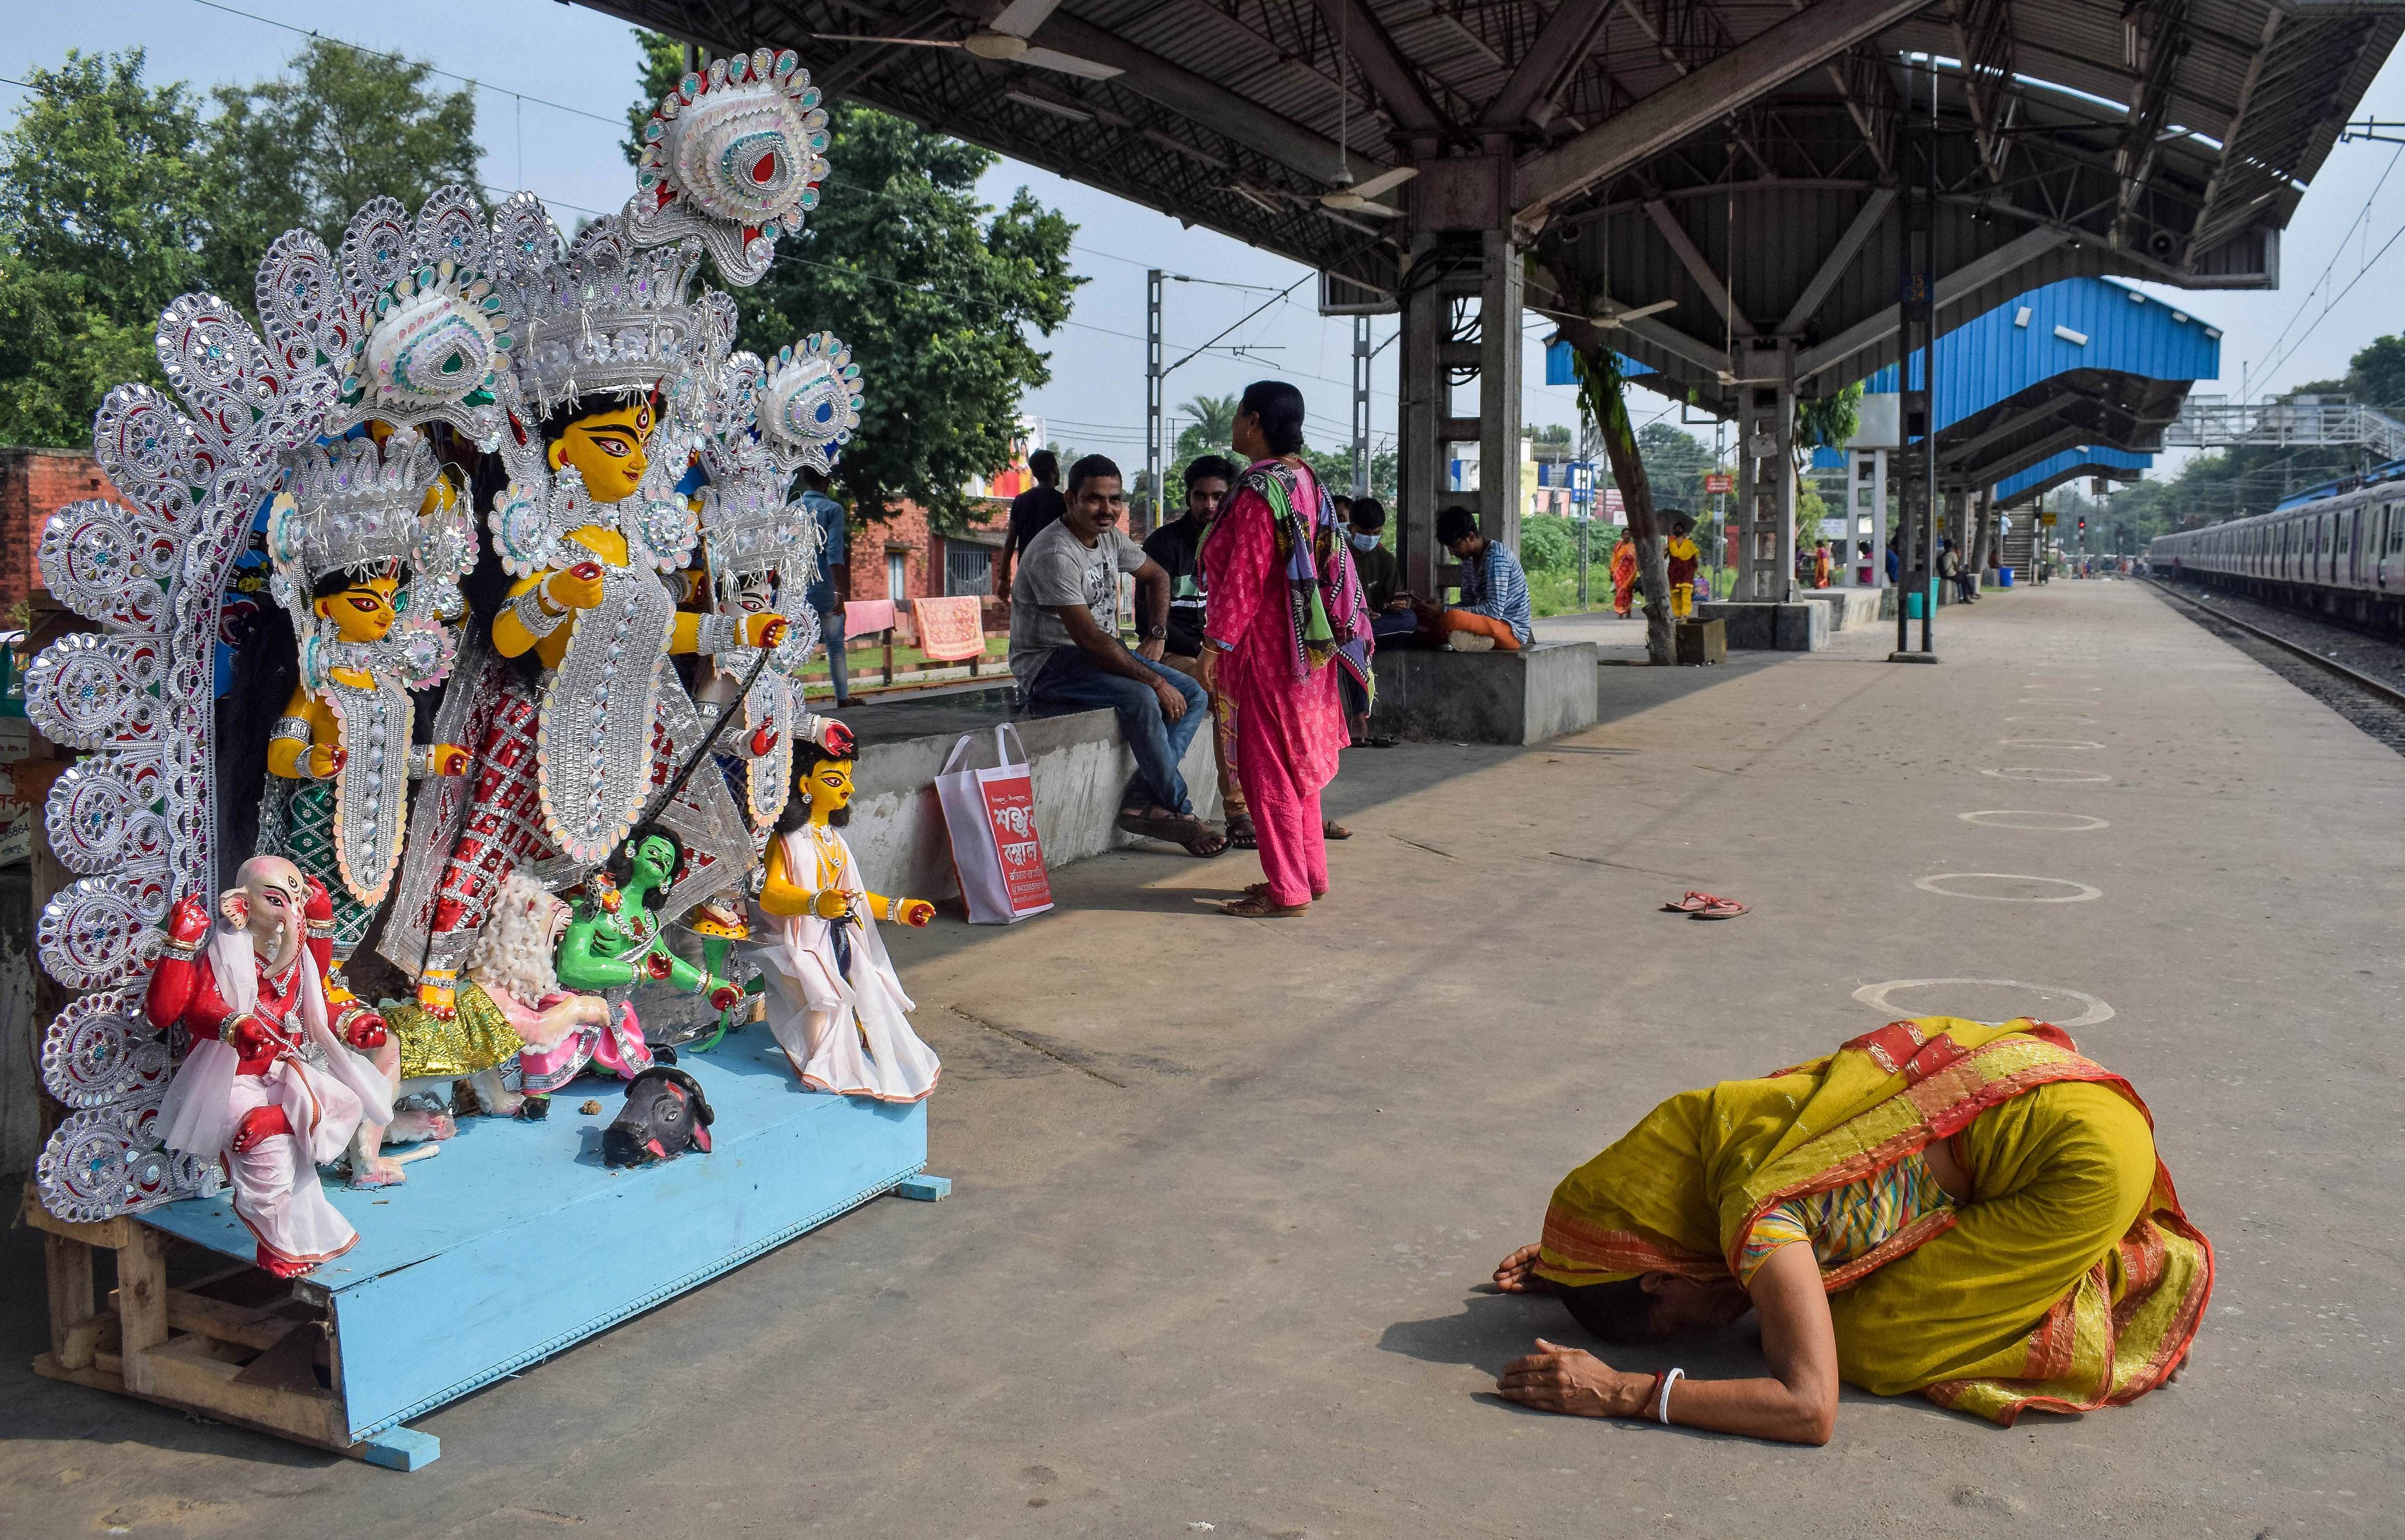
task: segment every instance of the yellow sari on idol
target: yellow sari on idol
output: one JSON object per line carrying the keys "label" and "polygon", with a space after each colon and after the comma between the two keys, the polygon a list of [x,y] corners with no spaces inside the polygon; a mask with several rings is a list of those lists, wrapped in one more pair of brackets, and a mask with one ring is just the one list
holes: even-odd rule
{"label": "yellow sari on idol", "polygon": [[2153,1145],[2151,1114],[2128,1081],[2084,1057],[2060,1028],[2025,1019],[1996,1025],[1935,1016],[1890,1024],[1806,1065],[1674,1096],[1556,1187],[1545,1220],[1538,1275],[1574,1287],[1660,1271],[1704,1281],[1734,1275],[1753,1225],[1774,1206],[1869,1178],[1936,1141],[1947,1140],[1974,1184],[1970,1199],[1923,1215],[1853,1259],[1824,1269],[1843,1379],[1879,1395],[1912,1392],[2008,1426],[2026,1409],[2077,1413],[2132,1401],[2166,1379],[2184,1360],[2207,1304],[2215,1270],[2211,1244],[2187,1219]]}

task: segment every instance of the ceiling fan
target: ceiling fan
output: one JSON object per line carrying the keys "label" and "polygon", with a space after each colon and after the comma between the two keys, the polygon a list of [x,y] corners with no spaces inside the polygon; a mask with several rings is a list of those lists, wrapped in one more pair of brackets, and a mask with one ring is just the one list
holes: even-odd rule
{"label": "ceiling fan", "polygon": [[998,63],[1013,63],[1095,80],[1108,79],[1122,73],[1121,69],[1033,45],[1029,40],[1057,7],[1061,0],[1013,0],[985,26],[959,39],[945,39],[837,34],[812,34],[822,40],[919,47],[962,49],[977,57]]}
{"label": "ceiling fan", "polygon": [[1624,308],[1613,307],[1601,314],[1587,318],[1599,329],[1609,329],[1622,327],[1630,321],[1642,318],[1675,307],[1678,301],[1674,300],[1663,300],[1641,306]]}
{"label": "ceiling fan", "polygon": [[1402,211],[1374,201],[1377,195],[1398,187],[1420,174],[1417,166],[1402,166],[1383,173],[1368,181],[1355,185],[1351,183],[1349,168],[1344,169],[1336,188],[1319,196],[1318,203],[1326,209],[1390,218],[1401,217]]}

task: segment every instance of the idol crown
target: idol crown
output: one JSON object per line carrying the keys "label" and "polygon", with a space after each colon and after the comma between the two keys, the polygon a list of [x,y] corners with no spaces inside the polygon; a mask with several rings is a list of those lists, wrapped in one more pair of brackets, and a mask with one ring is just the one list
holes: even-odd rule
{"label": "idol crown", "polygon": [[440,471],[433,447],[421,434],[404,429],[390,436],[382,446],[367,436],[306,446],[294,453],[288,502],[280,501],[269,523],[268,540],[271,557],[302,588],[337,570],[364,576],[397,564],[416,567],[427,530],[420,515],[421,504]]}
{"label": "idol crown", "polygon": [[522,396],[541,413],[581,396],[610,392],[641,392],[708,363],[724,346],[718,315],[687,297],[702,253],[691,243],[639,248],[619,217],[597,219],[581,232],[562,264],[541,266],[515,291],[519,340],[511,350]]}

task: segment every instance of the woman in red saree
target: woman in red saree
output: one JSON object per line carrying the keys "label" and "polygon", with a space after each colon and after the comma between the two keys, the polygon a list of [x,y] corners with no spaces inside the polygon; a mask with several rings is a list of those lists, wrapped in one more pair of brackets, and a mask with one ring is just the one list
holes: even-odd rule
{"label": "woman in red saree", "polygon": [[1249,801],[1265,879],[1222,910],[1240,918],[1301,916],[1329,887],[1320,792],[1337,772],[1340,752],[1350,741],[1331,657],[1366,680],[1368,625],[1357,583],[1318,483],[1301,455],[1304,406],[1298,389],[1269,380],[1246,388],[1233,423],[1232,445],[1250,466],[1208,533],[1202,553],[1208,590],[1202,664],[1205,687],[1232,702],[1237,773]]}

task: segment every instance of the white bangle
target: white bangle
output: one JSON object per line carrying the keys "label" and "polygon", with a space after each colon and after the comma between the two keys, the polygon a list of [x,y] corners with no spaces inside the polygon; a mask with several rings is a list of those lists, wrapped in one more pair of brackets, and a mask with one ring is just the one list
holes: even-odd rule
{"label": "white bangle", "polygon": [[1668,1425],[1670,1421],[1667,1409],[1671,1389],[1684,1374],[1683,1368],[1675,1367],[1667,1371],[1657,1399],[1657,1421],[1663,1425]]}

